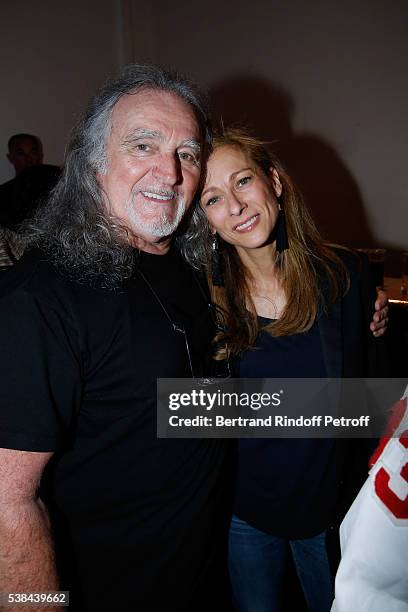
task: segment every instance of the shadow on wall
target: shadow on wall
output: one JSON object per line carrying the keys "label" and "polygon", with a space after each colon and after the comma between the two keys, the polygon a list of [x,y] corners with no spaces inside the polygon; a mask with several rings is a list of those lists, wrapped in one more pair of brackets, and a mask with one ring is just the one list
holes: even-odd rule
{"label": "shadow on wall", "polygon": [[320,137],[312,134],[293,132],[292,121],[295,106],[291,95],[275,84],[270,84],[259,77],[237,76],[213,86],[210,94],[215,118],[220,118],[225,126],[246,126],[258,137],[273,143],[274,150],[282,160],[301,190],[314,219],[324,239],[353,247],[375,246],[375,240],[369,227],[358,185],[340,157],[329,143]]}

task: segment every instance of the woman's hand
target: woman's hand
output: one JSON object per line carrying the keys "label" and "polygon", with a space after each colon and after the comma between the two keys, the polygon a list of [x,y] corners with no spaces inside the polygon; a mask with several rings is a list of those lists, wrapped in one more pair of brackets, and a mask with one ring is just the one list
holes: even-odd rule
{"label": "woman's hand", "polygon": [[387,329],[388,323],[388,299],[387,295],[385,291],[377,288],[377,298],[375,304],[375,310],[372,321],[370,324],[370,329],[375,337],[380,337],[384,335]]}

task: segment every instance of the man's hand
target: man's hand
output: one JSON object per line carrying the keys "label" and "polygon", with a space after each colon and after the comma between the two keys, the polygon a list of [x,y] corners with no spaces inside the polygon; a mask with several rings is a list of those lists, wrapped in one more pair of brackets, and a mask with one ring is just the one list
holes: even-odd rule
{"label": "man's hand", "polygon": [[375,337],[383,336],[386,331],[388,324],[388,299],[387,295],[385,291],[377,288],[377,299],[375,303],[375,310],[372,321],[370,324],[370,329]]}

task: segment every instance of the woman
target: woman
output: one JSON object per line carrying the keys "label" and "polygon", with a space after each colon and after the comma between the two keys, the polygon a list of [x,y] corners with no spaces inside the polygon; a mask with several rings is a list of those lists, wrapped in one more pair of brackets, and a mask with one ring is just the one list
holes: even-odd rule
{"label": "woman", "polygon": [[[345,250],[330,248],[323,243],[311,218],[291,180],[276,157],[260,142],[241,131],[230,130],[215,140],[200,201],[200,209],[195,211],[187,256],[189,260],[210,268],[212,298],[223,313],[225,326],[217,336],[217,359],[232,361],[236,375],[244,377],[347,377],[367,375],[365,324],[360,263],[355,255]],[[239,442],[239,462],[234,513],[230,534],[230,570],[236,610],[262,612],[281,608],[286,553],[290,547],[310,611],[322,612],[329,610],[333,599],[332,580],[326,547],[326,532],[331,523],[337,499],[344,451],[335,441],[318,439],[246,439]]]}

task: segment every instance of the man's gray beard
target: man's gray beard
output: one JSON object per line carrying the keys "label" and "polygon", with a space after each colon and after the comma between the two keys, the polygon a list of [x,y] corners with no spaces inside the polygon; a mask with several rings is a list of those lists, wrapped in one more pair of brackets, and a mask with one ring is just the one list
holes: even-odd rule
{"label": "man's gray beard", "polygon": [[137,236],[139,231],[141,235],[150,235],[156,238],[161,238],[169,236],[174,233],[181,221],[186,210],[185,200],[181,196],[177,196],[176,201],[177,210],[174,219],[170,220],[166,212],[164,210],[161,217],[150,222],[140,219],[139,213],[134,206],[134,197],[130,198],[126,206],[129,218],[132,228]]}

